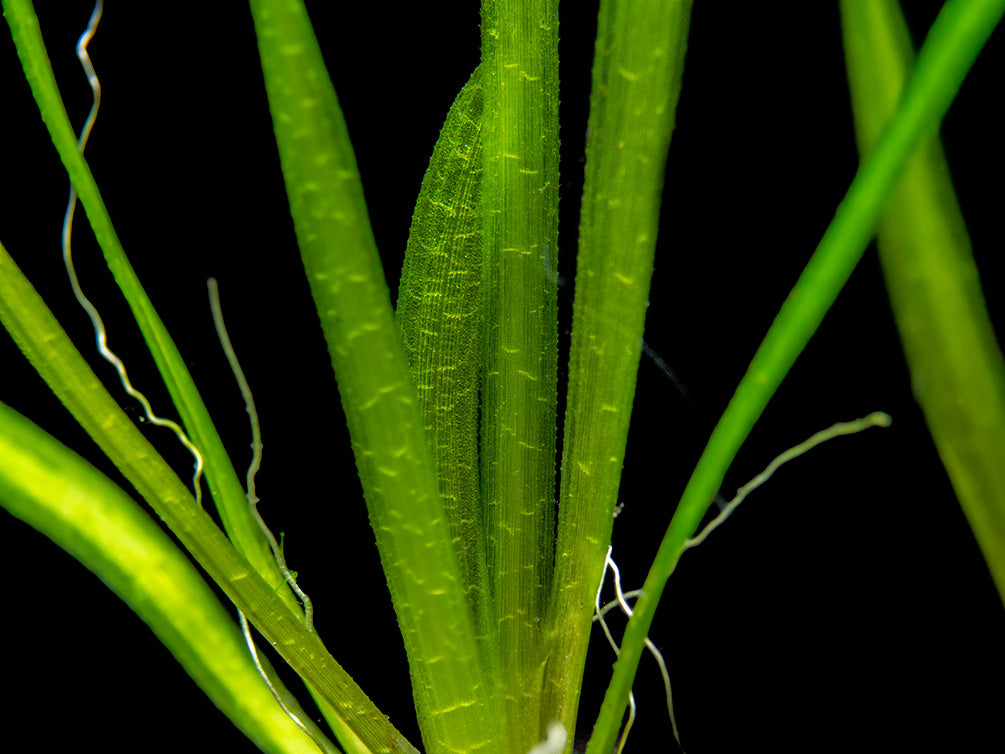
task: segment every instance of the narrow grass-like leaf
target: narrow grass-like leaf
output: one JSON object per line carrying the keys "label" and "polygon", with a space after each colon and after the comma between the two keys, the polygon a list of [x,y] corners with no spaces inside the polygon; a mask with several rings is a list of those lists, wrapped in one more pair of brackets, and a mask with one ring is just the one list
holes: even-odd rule
{"label": "narrow grass-like leaf", "polygon": [[591,623],[591,613],[610,538],[633,401],[652,271],[665,164],[679,94],[692,2],[606,0],[601,4],[594,64],[574,304],[554,586],[549,618],[550,660],[546,687],[547,709],[573,731]]}
{"label": "narrow grass-like leaf", "polygon": [[225,528],[232,540],[263,577],[279,590],[290,607],[299,604],[286,586],[268,544],[250,511],[241,485],[211,419],[179,352],[146,294],[126,256],[86,161],[78,150],[76,139],[58,90],[31,0],[2,0],[4,11],[27,79],[51,138],[77,192],[110,270],[127,301],[158,369],[191,439],[205,459],[205,474]]}
{"label": "narrow grass-like leaf", "polygon": [[[939,140],[935,137],[911,158],[881,217],[878,232],[878,249],[896,320],[912,377],[911,383],[941,457],[1001,595],[1005,599],[1005,364],[988,316],[968,236]],[[870,153],[896,105],[913,63],[913,49],[906,23],[896,0],[842,0],[842,23],[859,148],[864,157]]]}
{"label": "narrow grass-like leaf", "polygon": [[510,751],[526,751],[544,738],[550,713],[539,708],[545,660],[544,624],[554,546],[555,450],[557,382],[558,40],[558,0],[485,0],[482,4],[483,158],[482,195],[483,216],[484,368],[482,403],[481,486],[488,540],[488,556],[508,711]]}
{"label": "narrow grass-like leaf", "polygon": [[[139,615],[222,712],[266,752],[317,754],[318,747],[281,709],[258,674],[239,629],[190,561],[146,513],[122,490],[79,457],[15,411],[0,402],[0,504],[18,518],[40,531],[94,572]],[[151,693],[155,690],[136,689],[137,694]]]}
{"label": "narrow grass-like leaf", "polygon": [[659,598],[687,540],[695,532],[740,445],[817,327],[856,265],[873,234],[885,199],[894,187],[905,164],[920,142],[935,131],[980,50],[1005,12],[1005,0],[948,0],[937,18],[920,53],[897,110],[869,158],[860,169],[813,256],[782,307],[713,433],[692,475],[646,579],[623,638],[620,654],[587,751],[591,754],[611,752],[627,703],[630,689]]}
{"label": "narrow grass-like leaf", "polygon": [[252,0],[252,8],[272,118],[292,216],[306,272],[330,352],[371,521],[408,656],[418,717],[427,752],[476,751],[501,740],[501,722],[492,711],[496,690],[482,668],[476,636],[440,495],[433,461],[385,283],[346,126],[306,12],[300,0]]}
{"label": "narrow grass-like leaf", "polygon": [[[437,469],[439,484],[466,593],[481,634],[495,633],[485,614],[490,604],[483,523],[479,502],[479,383],[481,375],[481,280],[482,224],[480,185],[482,96],[479,69],[475,70],[450,109],[427,168],[413,215],[399,287],[396,316]],[[495,654],[494,648],[483,651],[486,659]]]}
{"label": "narrow grass-like leaf", "polygon": [[0,320],[51,389],[203,568],[322,699],[340,714],[350,731],[363,745],[350,751],[385,751],[414,752],[414,748],[399,734],[331,656],[315,633],[307,629],[300,608],[285,604],[275,586],[266,583],[220,531],[176,475],[106,391],[28,281],[0,245]]}

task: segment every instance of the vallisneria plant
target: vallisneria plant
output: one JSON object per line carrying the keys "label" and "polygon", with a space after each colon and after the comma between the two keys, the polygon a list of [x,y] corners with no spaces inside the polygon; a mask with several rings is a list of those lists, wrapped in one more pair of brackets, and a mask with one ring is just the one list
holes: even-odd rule
{"label": "vallisneria plant", "polygon": [[[837,297],[875,234],[917,401],[1000,594],[1005,591],[1005,373],[937,139],[938,125],[1005,9],[1004,0],[948,0],[916,55],[894,0],[842,0],[842,21],[861,166],[808,264],[775,318],[698,461],[634,604],[600,711],[580,714],[584,664],[615,522],[656,249],[664,171],[685,71],[692,2],[601,0],[596,38],[567,367],[561,367],[558,299],[566,263],[559,264],[558,0],[485,0],[481,8],[481,59],[449,111],[418,194],[396,302],[388,292],[349,133],[304,5],[300,0],[251,0],[251,13],[293,227],[336,378],[372,530],[405,649],[422,748],[428,752],[571,752],[577,730],[593,754],[620,749],[631,689],[661,595],[683,552],[705,536],[698,534],[739,448]],[[284,564],[284,548],[258,523],[253,478],[242,484],[213,422],[185,362],[127,259],[60,95],[31,1],[2,0],[30,93],[170,396],[197,464],[194,488],[180,462],[169,431],[139,431],[135,407],[124,411],[82,355],[47,306],[13,260],[42,252],[0,249],[0,320],[41,377],[121,475],[116,483],[14,409],[0,405],[0,503],[91,568],[137,612],[212,700],[261,750],[278,752],[336,750],[367,752],[418,750],[338,662],[348,649],[315,631],[314,611]],[[329,726],[322,731],[253,642],[270,646],[301,677]],[[332,552],[339,578],[357,568]],[[355,613],[352,603],[318,607],[319,612]],[[268,255],[240,256],[268,271]],[[279,326],[267,337],[281,349]]]}

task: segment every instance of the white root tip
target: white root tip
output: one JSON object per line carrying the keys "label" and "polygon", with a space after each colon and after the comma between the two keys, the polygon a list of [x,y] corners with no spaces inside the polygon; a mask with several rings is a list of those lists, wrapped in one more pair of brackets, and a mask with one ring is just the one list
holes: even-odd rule
{"label": "white root tip", "polygon": [[562,754],[568,742],[568,734],[563,724],[559,721],[555,720],[548,724],[546,732],[546,739],[535,745],[527,754]]}

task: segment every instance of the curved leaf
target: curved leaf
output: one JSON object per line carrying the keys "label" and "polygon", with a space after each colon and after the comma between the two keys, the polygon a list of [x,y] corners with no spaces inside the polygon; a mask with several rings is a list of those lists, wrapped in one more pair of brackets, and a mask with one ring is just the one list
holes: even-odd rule
{"label": "curved leaf", "polygon": [[469,604],[483,636],[492,629],[487,620],[490,595],[486,567],[486,547],[479,493],[479,383],[482,375],[481,304],[482,215],[481,210],[481,132],[482,98],[480,71],[477,67],[449,110],[426,171],[414,211],[399,286],[396,317],[436,466],[440,489]]}
{"label": "curved leaf", "polygon": [[194,566],[162,530],[127,494],[79,457],[15,411],[0,402],[0,505],[54,541],[95,573],[139,615],[216,705],[265,752],[316,754],[317,746],[281,709],[259,675],[240,631]]}

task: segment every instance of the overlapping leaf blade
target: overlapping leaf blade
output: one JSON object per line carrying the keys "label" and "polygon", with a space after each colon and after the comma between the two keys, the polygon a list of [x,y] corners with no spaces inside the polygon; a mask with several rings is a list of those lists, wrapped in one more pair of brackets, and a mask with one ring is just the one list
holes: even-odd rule
{"label": "overlapping leaf blade", "polygon": [[920,141],[936,129],[976,57],[1005,11],[1004,0],[948,0],[931,30],[896,111],[868,160],[863,164],[813,256],[774,321],[710,439],[690,479],[645,582],[622,641],[621,651],[587,752],[608,752],[613,746],[657,604],[687,540],[695,532],[735,454],[847,280],[874,233],[883,204]]}
{"label": "overlapping leaf blade", "polygon": [[[488,583],[485,536],[480,502],[478,445],[480,382],[482,375],[482,292],[481,131],[482,97],[480,74],[477,68],[451,107],[431,157],[413,215],[399,287],[396,316],[436,466],[439,485],[467,597],[484,643],[494,631],[487,614],[491,593]],[[487,656],[495,653],[495,648],[485,647]]]}
{"label": "overlapping leaf blade", "polygon": [[203,456],[206,476],[226,530],[234,543],[252,563],[260,575],[278,589],[289,606],[297,609],[296,599],[286,587],[268,544],[250,511],[241,485],[208,412],[181,356],[136,275],[117,236],[107,209],[88,165],[78,148],[74,133],[59,93],[31,0],[3,0],[3,6],[26,77],[54,145],[76,190],[107,263],[130,308],[190,438]]}
{"label": "overlapping leaf blade", "polygon": [[373,237],[351,143],[304,6],[300,0],[253,0],[251,5],[280,158],[301,255],[329,349],[377,544],[408,656],[418,717],[428,751],[476,751],[502,739],[501,721],[492,713],[495,687],[482,664],[477,639],[438,486],[434,464]]}
{"label": "overlapping leaf blade", "polygon": [[[1005,365],[988,315],[968,236],[939,139],[931,138],[907,164],[900,183],[891,194],[878,227],[878,249],[893,310],[912,377],[911,384],[961,504],[1005,602]],[[913,50],[907,26],[896,0],[841,0],[846,54],[859,147],[864,159],[872,152],[889,117],[893,114],[913,63]]]}
{"label": "overlapping leaf blade", "polygon": [[[264,751],[280,754],[316,754],[318,747],[277,705],[272,695],[260,677],[240,631],[192,563],[148,515],[116,485],[32,423],[0,403],[0,505],[41,532],[92,570],[143,619],[214,703]],[[318,740],[324,737],[315,729]]]}

